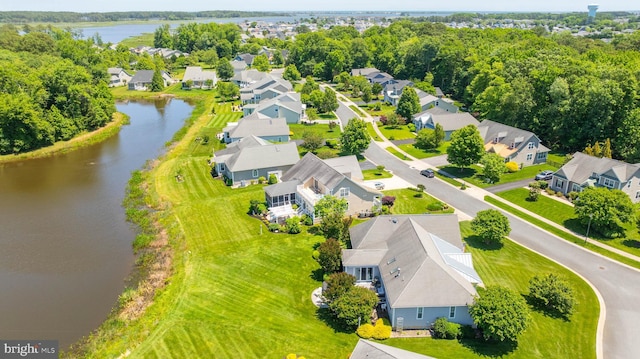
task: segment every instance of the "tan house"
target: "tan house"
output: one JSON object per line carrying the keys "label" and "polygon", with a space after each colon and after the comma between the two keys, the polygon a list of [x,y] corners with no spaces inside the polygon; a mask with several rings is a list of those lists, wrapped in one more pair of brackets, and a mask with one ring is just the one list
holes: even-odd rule
{"label": "tan house", "polygon": [[496,122],[488,120],[484,120],[478,125],[478,129],[485,144],[485,150],[490,153],[494,153],[504,158],[506,163],[512,161],[517,163],[521,166],[528,166],[536,164],[545,163],[547,159],[547,155],[550,150],[542,144],[540,140],[534,133]]}
{"label": "tan house", "polygon": [[[374,209],[380,207],[382,194],[378,191],[364,186],[363,181],[363,176],[355,156],[348,156],[322,160],[309,151],[305,156],[286,172],[281,178],[282,182],[265,187],[265,197],[273,219],[295,215],[301,215],[305,214],[316,220],[314,205],[325,196],[330,195],[347,199],[348,207],[346,214],[355,216],[369,213]],[[296,204],[298,208],[295,211],[291,205]]]}

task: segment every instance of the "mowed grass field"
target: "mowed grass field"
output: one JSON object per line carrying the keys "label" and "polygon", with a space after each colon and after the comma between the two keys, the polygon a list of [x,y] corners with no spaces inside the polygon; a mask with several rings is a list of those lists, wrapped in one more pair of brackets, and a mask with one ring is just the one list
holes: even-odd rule
{"label": "mowed grass field", "polygon": [[[207,145],[195,140],[204,133],[219,131],[229,119],[240,115],[230,113],[231,107],[218,106],[210,100],[196,107],[197,119],[181,141],[146,175],[149,201],[162,213],[162,224],[169,236],[174,252],[173,275],[141,318],[133,322],[121,322],[112,329],[114,335],[93,345],[88,357],[97,358],[194,358],[282,358],[291,352],[309,358],[347,358],[359,338],[354,334],[337,331],[319,315],[311,300],[311,292],[322,284],[317,279],[318,264],[311,257],[314,245],[325,239],[306,232],[297,235],[275,234],[267,231],[260,221],[247,215],[250,199],[264,199],[262,186],[256,185],[233,190],[210,176],[207,162],[214,147],[221,145],[213,138]],[[480,358],[497,353],[520,358],[572,357],[589,358],[595,355],[595,320],[599,307],[593,294],[583,281],[578,286],[579,309],[569,323],[534,314],[534,324],[523,337],[518,348],[509,353],[492,345],[428,339],[393,339],[384,343],[433,355],[439,358]],[[514,244],[507,243],[500,251],[485,251],[470,245],[478,271],[487,283],[498,283],[523,291],[532,273],[545,272],[566,273],[562,268]],[[180,169],[184,180],[178,183],[174,175]],[[215,115],[211,115],[212,106],[216,106]]]}

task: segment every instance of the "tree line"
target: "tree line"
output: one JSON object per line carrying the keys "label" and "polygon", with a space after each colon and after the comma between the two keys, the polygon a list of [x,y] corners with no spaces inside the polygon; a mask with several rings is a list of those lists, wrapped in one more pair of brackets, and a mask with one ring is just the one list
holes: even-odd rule
{"label": "tree line", "polygon": [[10,154],[28,151],[52,144],[57,141],[70,139],[82,132],[96,129],[111,121],[115,108],[113,97],[108,89],[107,67],[99,53],[93,47],[90,41],[76,40],[67,32],[55,29],[47,32],[32,32],[20,35],[15,27],[5,25],[0,30],[0,154]]}
{"label": "tree line", "polygon": [[90,12],[86,13],[72,12],[23,11],[0,11],[0,23],[31,23],[35,22],[56,23],[95,22],[120,21],[133,20],[187,20],[207,18],[234,18],[276,16],[288,16],[284,13],[247,11],[221,10],[215,11],[184,12],[180,11],[140,11],[118,12]]}

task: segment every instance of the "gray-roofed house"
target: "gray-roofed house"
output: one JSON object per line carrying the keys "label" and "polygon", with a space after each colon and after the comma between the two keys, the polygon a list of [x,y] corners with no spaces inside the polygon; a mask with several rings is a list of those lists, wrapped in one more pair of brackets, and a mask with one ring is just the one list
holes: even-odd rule
{"label": "gray-roofed house", "polygon": [[407,86],[412,86],[415,84],[408,80],[394,80],[384,85],[383,89],[384,101],[389,103],[394,106],[398,106],[397,105],[402,93],[402,90]]}
{"label": "gray-roofed house", "polygon": [[245,87],[240,90],[240,95],[243,105],[248,104],[257,104],[264,100],[270,99],[291,91],[293,90],[293,86],[289,81],[273,76],[268,76],[261,80],[251,84]]}
{"label": "gray-roofed house", "polygon": [[550,188],[556,191],[566,194],[573,191],[580,192],[588,187],[606,187],[612,189],[618,189],[624,192],[636,203],[640,203],[640,164],[630,164],[620,161],[608,158],[600,158],[588,155],[580,152],[576,152],[571,160],[554,173],[550,182]]}
{"label": "gray-roofed house", "polygon": [[237,122],[229,123],[223,130],[223,138],[226,143],[234,142],[246,137],[255,136],[267,141],[276,142],[289,142],[289,138],[290,130],[285,118],[271,118],[260,113],[254,113],[241,119]]}
{"label": "gray-roofed house", "polygon": [[478,127],[481,136],[484,140],[485,146],[485,150],[490,153],[495,153],[504,158],[506,162],[513,161],[523,166],[527,166],[546,162],[547,155],[550,150],[542,144],[540,140],[534,133],[496,122],[488,120],[483,120]]}
{"label": "gray-roofed house", "polygon": [[466,112],[449,112],[437,107],[435,107],[414,115],[413,121],[412,121],[416,128],[416,132],[417,132],[423,129],[435,129],[436,124],[440,124],[445,132],[445,140],[450,140],[451,133],[454,131],[471,124],[477,127],[480,123],[470,114]]}
{"label": "gray-roofed house", "polygon": [[234,60],[230,62],[234,70],[234,74],[236,74],[248,68],[248,66],[245,61],[239,60]]}
{"label": "gray-roofed house", "polygon": [[279,178],[299,160],[299,156],[296,144],[292,142],[280,144],[274,144],[254,136],[249,136],[235,142],[231,143],[224,149],[215,152],[212,160],[215,164],[216,172],[220,175],[230,179],[234,185],[246,185],[263,177],[267,178],[273,173]]}
{"label": "gray-roofed house", "polygon": [[418,95],[420,106],[423,111],[435,107],[447,112],[458,112],[458,107],[455,105],[453,100],[445,98],[440,98],[431,94],[416,88],[414,89]]}
{"label": "gray-roofed house", "polygon": [[424,329],[430,327],[437,318],[444,317],[453,322],[472,325],[473,321],[467,307],[473,303],[476,293],[476,285],[482,285],[482,281],[473,267],[472,254],[464,252],[456,214],[447,215],[389,215],[379,216],[351,228],[350,232],[352,249],[343,249],[343,261],[344,271],[355,276],[357,285],[367,286],[376,291],[388,313],[394,330],[400,327],[404,329]]}
{"label": "gray-roofed house", "polygon": [[259,71],[255,69],[250,69],[246,70],[237,71],[231,79],[231,83],[232,82],[241,88],[243,88],[269,77],[271,77],[271,75],[267,73]]}
{"label": "gray-roofed house", "polygon": [[258,104],[248,104],[243,106],[243,114],[245,117],[255,112],[261,113],[272,118],[277,118],[282,117],[286,119],[287,123],[299,123],[305,116],[305,112],[306,106],[301,101],[300,93],[288,92],[273,98],[262,101]]}
{"label": "gray-roofed house", "polygon": [[199,66],[188,66],[185,71],[182,82],[182,88],[185,89],[199,88],[200,89],[209,89],[214,87],[217,82],[217,77],[215,71],[208,71],[204,70]]}
{"label": "gray-roofed house", "polygon": [[349,358],[352,359],[434,359],[431,357],[427,356],[402,349],[371,341],[362,339],[359,340]]}
{"label": "gray-roofed house", "polygon": [[[363,175],[355,156],[348,156],[327,160],[323,160],[309,152],[281,177],[282,182],[265,187],[265,197],[269,208],[272,213],[291,213],[291,206],[295,203],[298,207],[296,215],[306,214],[316,220],[314,207],[318,200],[327,195],[331,195],[347,199],[348,205],[347,215],[358,215],[362,213],[369,213],[372,209],[380,207],[382,194],[378,191],[367,187],[362,184]],[[281,217],[276,215],[272,217]]]}
{"label": "gray-roofed house", "polygon": [[125,86],[133,77],[123,69],[118,67],[113,68],[108,68],[108,73],[110,77],[109,87],[114,87]]}
{"label": "gray-roofed house", "polygon": [[351,70],[351,76],[362,76],[366,77],[372,74],[380,73],[380,71],[376,68],[357,68]]}
{"label": "gray-roofed house", "polygon": [[247,53],[242,53],[244,54],[239,54],[233,59],[236,61],[244,61],[250,68],[252,65],[253,61],[256,56],[256,55],[251,54]]}
{"label": "gray-roofed house", "polygon": [[[138,70],[128,83],[128,90],[145,91],[150,89],[153,77],[154,70]],[[163,71],[162,74],[164,86],[172,83],[172,79],[167,73]]]}

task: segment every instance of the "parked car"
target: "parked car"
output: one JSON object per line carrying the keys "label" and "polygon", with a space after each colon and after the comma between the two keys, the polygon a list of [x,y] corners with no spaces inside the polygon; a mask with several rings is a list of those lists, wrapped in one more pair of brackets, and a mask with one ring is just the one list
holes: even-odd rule
{"label": "parked car", "polygon": [[433,178],[434,176],[434,171],[431,169],[420,170],[420,174],[428,178]]}
{"label": "parked car", "polygon": [[535,176],[535,180],[543,180],[547,181],[552,179],[552,176],[554,172],[549,170],[545,170]]}
{"label": "parked car", "polygon": [[380,182],[375,182],[374,185],[375,189],[379,190],[383,190],[385,187],[384,183]]}

